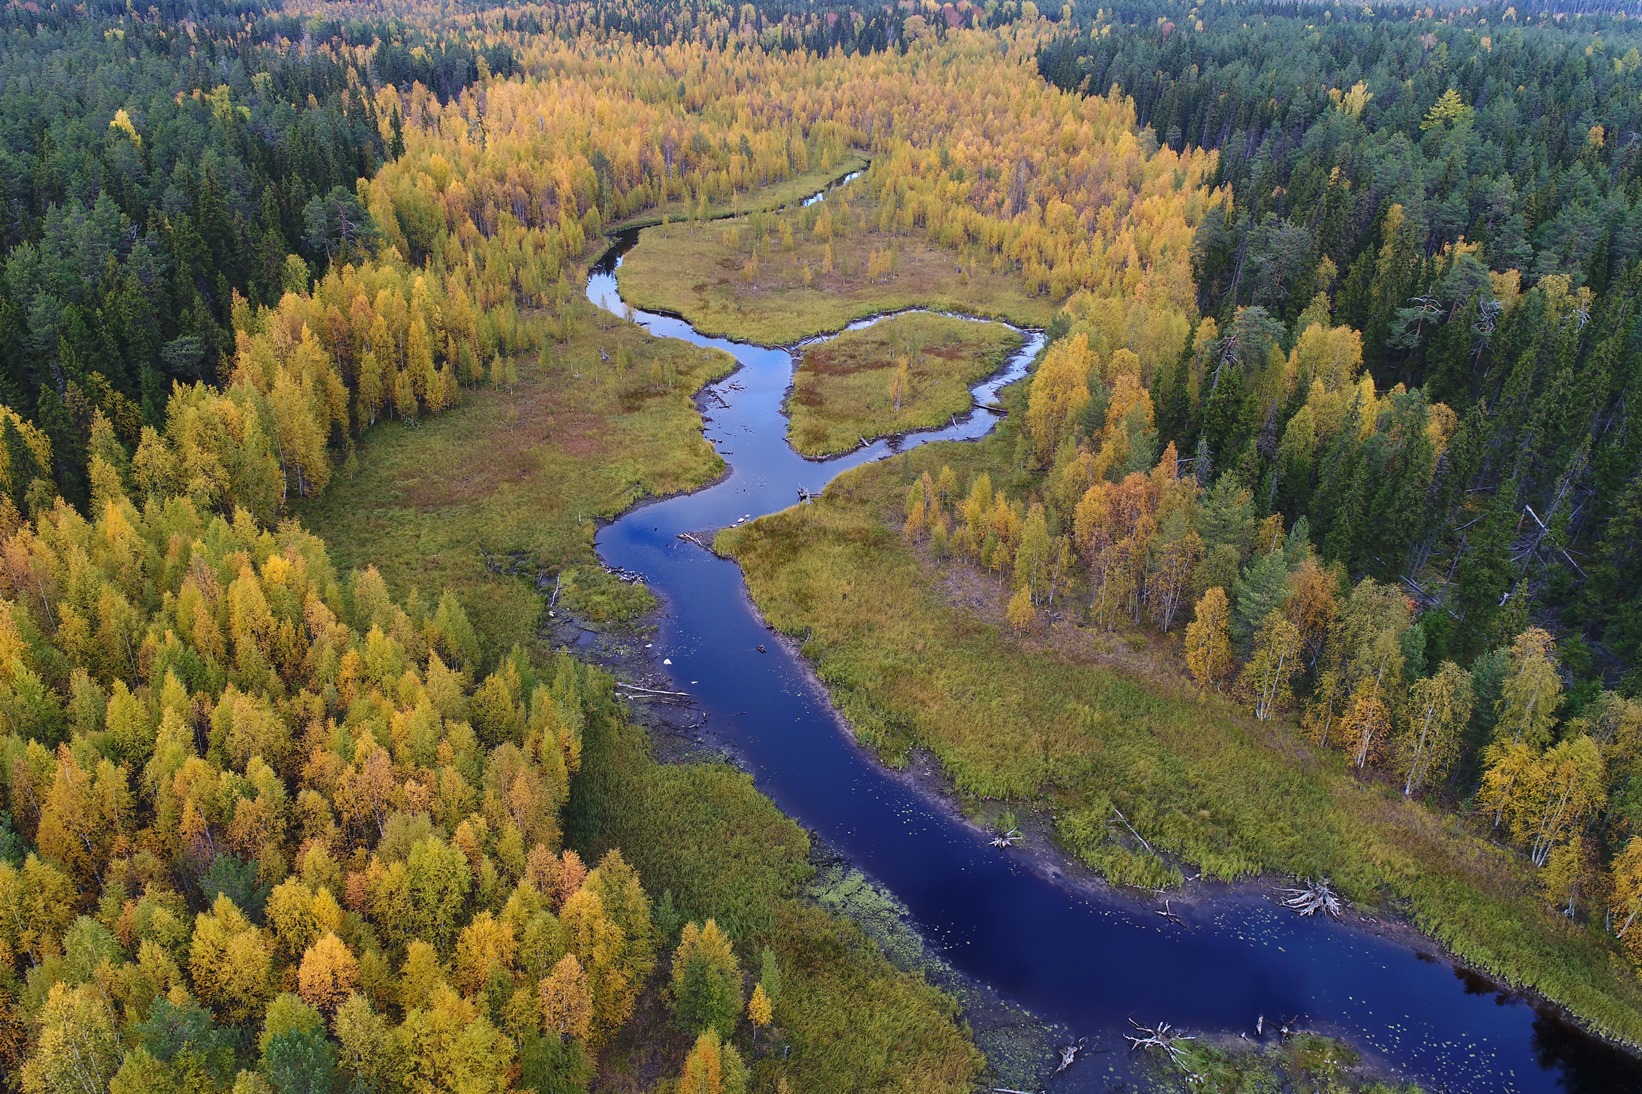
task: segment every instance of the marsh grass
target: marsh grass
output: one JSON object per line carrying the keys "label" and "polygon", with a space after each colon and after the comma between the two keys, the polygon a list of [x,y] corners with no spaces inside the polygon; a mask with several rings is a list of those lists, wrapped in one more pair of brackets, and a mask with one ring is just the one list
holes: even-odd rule
{"label": "marsh grass", "polygon": [[[1182,1041],[1180,1066],[1155,1058],[1151,1061],[1156,1079],[1154,1088],[1161,1091],[1213,1090],[1222,1094],[1267,1094],[1290,1090],[1326,1091],[1330,1094],[1417,1094],[1420,1088],[1414,1085],[1391,1085],[1373,1076],[1350,1046],[1331,1038],[1303,1033],[1270,1044],[1256,1045],[1239,1041]],[[1189,1074],[1199,1077],[1195,1082],[1188,1079]]]}
{"label": "marsh grass", "polygon": [[[1006,432],[976,445],[929,445],[844,475],[817,501],[720,534],[717,546],[737,557],[764,618],[797,640],[860,738],[890,763],[903,763],[913,748],[926,748],[938,758],[963,800],[1003,799],[1041,810],[1066,850],[1119,882],[1148,886],[1179,879],[1175,862],[1191,863],[1212,878],[1237,879],[1266,873],[1331,876],[1365,910],[1403,913],[1470,963],[1519,984],[1531,985],[1602,1028],[1634,1041],[1642,1038],[1642,988],[1601,930],[1572,923],[1547,908],[1523,859],[1465,830],[1455,817],[1403,799],[1392,787],[1351,777],[1342,758],[1311,746],[1291,725],[1257,722],[1225,699],[1190,687],[1167,645],[1133,647],[1068,623],[1022,640],[1002,622],[1007,590],[1001,580],[908,546],[899,534],[901,497],[915,476],[950,464],[964,481],[984,467],[998,483],[1012,480],[1014,441]],[[1168,861],[1148,855],[1112,817],[1115,805]]]}
{"label": "marsh grass", "polygon": [[[413,425],[384,421],[367,433],[321,497],[298,510],[302,521],[326,539],[336,563],[346,568],[375,564],[398,596],[415,588],[430,599],[449,587],[461,597],[489,653],[532,638],[544,601],[532,584],[536,574],[564,575],[559,598],[566,608],[598,622],[631,618],[653,605],[648,592],[607,575],[592,549],[598,519],[618,513],[640,499],[699,487],[723,471],[723,462],[703,437],[693,395],[703,383],[726,374],[735,362],[727,355],[650,335],[576,298],[571,340],[548,345],[545,368],[536,360],[518,361],[519,383],[475,389],[454,410]],[[617,375],[617,361],[631,362]]]}
{"label": "marsh grass", "polygon": [[[1026,292],[1010,270],[997,271],[914,235],[891,234],[877,229],[875,203],[857,196],[855,210],[862,226],[830,240],[834,255],[831,272],[824,271],[827,244],[804,227],[813,214],[809,209],[754,217],[698,225],[674,224],[646,229],[617,272],[623,297],[638,308],[663,310],[683,315],[703,333],[770,345],[785,345],[816,334],[838,330],[858,318],[918,306],[1008,320],[1021,327],[1043,327],[1052,319],[1059,302]],[[895,270],[876,279],[868,274],[874,252],[896,251]],[[792,247],[779,241],[783,221],[792,229]],[[748,277],[748,260],[758,251],[757,274]]]}
{"label": "marsh grass", "polygon": [[[970,386],[996,371],[1023,340],[1007,327],[929,313],[908,313],[807,348],[800,359],[788,401],[789,437],[795,449],[808,456],[823,456],[849,450],[865,439],[940,425],[971,407]],[[891,390],[903,359],[907,365],[906,385],[898,410]]]}

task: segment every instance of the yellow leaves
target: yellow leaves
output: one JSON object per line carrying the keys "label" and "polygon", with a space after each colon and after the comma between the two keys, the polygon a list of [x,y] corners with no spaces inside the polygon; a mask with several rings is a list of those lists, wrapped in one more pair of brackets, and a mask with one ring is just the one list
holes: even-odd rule
{"label": "yellow leaves", "polygon": [[1380,688],[1371,681],[1365,681],[1356,688],[1340,727],[1344,745],[1352,758],[1353,767],[1362,770],[1383,753],[1391,728],[1390,710],[1382,697]]}
{"label": "yellow leaves", "polygon": [[489,910],[479,912],[470,923],[461,930],[456,946],[453,974],[455,986],[466,994],[472,995],[481,990],[494,970],[511,971],[517,952],[517,942],[512,925],[504,920],[497,920]]}
{"label": "yellow leaves", "polygon": [[109,124],[109,129],[122,135],[136,147],[141,148],[142,138],[133,124],[127,111],[123,107],[117,109]]}
{"label": "yellow leaves", "polygon": [[105,759],[98,759],[89,770],[84,769],[66,744],[58,748],[56,772],[42,804],[37,840],[40,851],[70,868],[84,887],[94,891],[105,865],[132,823],[133,804],[124,769]]}
{"label": "yellow leaves", "polygon": [[1539,628],[1529,628],[1513,640],[1510,650],[1510,669],[1503,684],[1498,702],[1496,733],[1501,740],[1508,735],[1513,743],[1522,742],[1536,748],[1543,747],[1549,740],[1556,721],[1556,710],[1562,695],[1562,684],[1555,657],[1554,641],[1549,633]]}
{"label": "yellow leaves", "polygon": [[1037,612],[1032,600],[1031,590],[1026,584],[1019,585],[1007,604],[1005,616],[1011,628],[1018,634],[1023,634],[1035,627],[1037,620]]}
{"label": "yellow leaves", "polygon": [[1344,326],[1333,327],[1314,322],[1303,330],[1289,356],[1287,364],[1288,386],[1290,390],[1311,390],[1314,384],[1320,385],[1323,392],[1330,393],[1348,389],[1355,384],[1363,365],[1361,334],[1354,329]]}
{"label": "yellow leaves", "polygon": [[395,1038],[403,1048],[398,1070],[400,1085],[410,1094],[442,1094],[454,1090],[467,1094],[501,1094],[509,1088],[508,1078],[514,1047],[474,1005],[443,984],[431,992],[424,1006],[409,1011]]}
{"label": "yellow leaves", "polygon": [[1468,125],[1473,120],[1474,110],[1464,102],[1453,88],[1449,88],[1439,98],[1422,120],[1420,128],[1424,131]]}
{"label": "yellow leaves", "polygon": [[1089,377],[1095,363],[1087,337],[1081,334],[1055,342],[1044,356],[1032,384],[1029,396],[1026,424],[1039,461],[1047,463],[1068,433],[1072,421],[1090,398]]}
{"label": "yellow leaves", "polygon": [[1330,88],[1328,94],[1330,101],[1341,113],[1354,120],[1360,119],[1367,105],[1374,97],[1373,93],[1367,90],[1366,84],[1359,80],[1347,91],[1343,93],[1337,89]]}
{"label": "yellow leaves", "polygon": [[320,888],[317,893],[298,877],[287,879],[272,890],[267,901],[265,918],[273,932],[280,952],[287,961],[295,962],[327,934],[339,933],[343,928],[343,912],[328,889]]}
{"label": "yellow leaves", "polygon": [[1642,930],[1636,926],[1642,915],[1642,837],[1632,837],[1614,858],[1611,870],[1613,892],[1612,901],[1615,911],[1613,929],[1635,961],[1642,962]]}
{"label": "yellow leaves", "polygon": [[761,982],[754,986],[753,991],[748,1003],[747,1012],[748,1018],[754,1027],[761,1030],[770,1025],[773,1017],[773,1009],[772,1004]]}
{"label": "yellow leaves", "polygon": [[265,932],[252,924],[230,899],[219,893],[211,911],[198,915],[189,952],[189,970],[195,991],[202,1001],[233,1022],[244,1022],[261,1015],[264,1007],[274,993],[273,946]]}
{"label": "yellow leaves", "polygon": [[678,1094],[745,1094],[747,1082],[747,1071],[737,1050],[731,1045],[725,1044],[717,1031],[709,1029],[701,1034],[686,1059],[678,1085]]}
{"label": "yellow leaves", "polygon": [[105,1091],[120,1064],[122,1049],[113,1020],[101,992],[92,984],[70,985],[60,981],[51,985],[40,1016],[38,1042],[21,1073],[21,1085],[26,1094],[58,1094],[69,1091]]}
{"label": "yellow leaves", "polygon": [[566,954],[539,984],[538,997],[543,1030],[584,1043],[590,1039],[592,1016],[592,1000],[585,972],[575,954]]}
{"label": "yellow leaves", "polygon": [[1233,661],[1229,633],[1230,612],[1228,599],[1223,588],[1217,586],[1207,590],[1198,602],[1194,619],[1188,626],[1185,638],[1186,656],[1188,667],[1199,686],[1219,688],[1231,672]]}

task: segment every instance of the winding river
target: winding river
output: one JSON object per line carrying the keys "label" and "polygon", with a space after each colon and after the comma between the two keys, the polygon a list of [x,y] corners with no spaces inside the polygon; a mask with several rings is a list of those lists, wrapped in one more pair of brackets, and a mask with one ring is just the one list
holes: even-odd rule
{"label": "winding river", "polygon": [[[775,641],[749,599],[738,566],[677,537],[780,511],[848,469],[925,442],[976,439],[994,428],[996,415],[980,409],[944,428],[878,442],[826,461],[805,460],[789,446],[783,404],[795,364],[792,351],[702,336],[681,318],[629,309],[620,299],[614,271],[639,234],[622,232],[588,278],[587,298],[659,335],[725,351],[740,363],[735,372],[705,390],[706,436],[728,463],[728,475],[708,489],[637,508],[601,530],[596,545],[606,563],[638,573],[665,604],[655,643],[678,689],[691,693],[715,737],[735,753],[764,794],[905,904],[931,948],[954,967],[1037,1014],[1116,1050],[1082,1059],[1056,1081],[1055,1090],[1107,1090],[1129,1020],[1254,1037],[1257,1023],[1299,1018],[1308,1029],[1339,1035],[1433,1089],[1476,1091],[1642,1091],[1642,1064],[1437,954],[1334,921],[1301,919],[1247,886],[1192,903],[1172,925],[1126,894],[1069,882],[1038,859],[998,851],[943,800],[882,765],[849,738],[825,693],[785,644]],[[982,404],[1023,376],[1045,341],[1041,332],[1022,332],[1027,344],[975,392]]]}

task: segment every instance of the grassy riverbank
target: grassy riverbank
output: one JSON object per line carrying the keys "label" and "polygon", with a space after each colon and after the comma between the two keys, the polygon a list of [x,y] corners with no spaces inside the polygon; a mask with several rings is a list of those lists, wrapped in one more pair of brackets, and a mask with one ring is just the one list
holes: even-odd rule
{"label": "grassy riverbank", "polygon": [[[574,788],[566,836],[591,854],[619,845],[656,897],[667,891],[681,916],[698,920],[711,915],[734,936],[746,964],[768,945],[775,952],[783,978],[771,1055],[787,1054],[786,1073],[794,1091],[880,1090],[955,1092],[972,1090],[983,1062],[956,1013],[953,1002],[918,975],[897,970],[859,929],[801,896],[811,876],[808,835],[755,789],[747,775],[717,764],[659,764],[651,759],[642,731],[614,717],[589,728],[584,741],[584,769]],[[772,1089],[773,1077],[755,1066],[754,1090]]]}
{"label": "grassy riverbank", "polygon": [[[856,183],[816,206],[774,214],[759,214],[703,225],[674,224],[646,229],[617,272],[623,297],[636,307],[681,313],[704,333],[775,346],[836,329],[865,316],[919,306],[1009,320],[1021,326],[1042,327],[1052,319],[1059,302],[1025,292],[1011,271],[999,271],[913,235],[901,235],[879,228],[877,208]],[[823,214],[830,226],[817,235]]]}
{"label": "grassy riverbank", "polygon": [[[575,317],[568,343],[550,345],[544,362],[521,361],[516,385],[478,388],[451,412],[413,426],[387,421],[368,433],[321,497],[300,509],[302,519],[325,538],[339,566],[376,565],[398,596],[415,587],[430,597],[446,587],[458,590],[489,652],[532,638],[543,601],[527,582],[506,574],[564,574],[559,597],[567,608],[596,620],[627,618],[647,610],[653,602],[641,586],[625,584],[605,573],[592,552],[597,518],[616,514],[640,499],[699,487],[723,471],[723,462],[704,439],[692,396],[703,384],[730,371],[730,356],[657,338],[578,299],[571,302]],[[632,362],[617,375],[616,361]]]}
{"label": "grassy riverbank", "polygon": [[[865,439],[940,425],[971,406],[970,386],[997,370],[1022,341],[1006,327],[925,313],[900,315],[863,330],[847,332],[830,341],[806,348],[795,371],[793,391],[788,401],[789,433],[793,447],[805,455],[822,456],[846,451]],[[902,361],[907,365],[898,404],[896,387]]]}
{"label": "grassy riverbank", "polygon": [[1521,984],[1533,985],[1587,1019],[1630,1040],[1642,1039],[1642,990],[1603,934],[1572,924],[1547,907],[1522,859],[1469,833],[1456,818],[1404,800],[1391,788],[1349,777],[1341,757],[1314,749],[1289,725],[1256,722],[1224,699],[1203,696],[1186,684],[1174,651],[1140,637],[1110,636],[1068,623],[1019,639],[1002,622],[1007,592],[999,579],[907,546],[898,533],[901,498],[914,476],[950,463],[962,480],[985,468],[1000,485],[1014,477],[1014,437],[1008,432],[976,445],[934,445],[846,475],[818,501],[720,534],[719,543],[742,563],[755,601],[771,624],[796,637],[862,739],[897,764],[916,746],[933,751],[973,809],[999,798],[1045,812],[1065,849],[1117,881],[1149,886],[1179,880],[1178,870],[1139,845],[1111,820],[1115,805],[1154,847],[1215,877],[1238,878],[1266,872],[1331,876],[1351,897],[1370,910],[1407,915],[1470,962]]}

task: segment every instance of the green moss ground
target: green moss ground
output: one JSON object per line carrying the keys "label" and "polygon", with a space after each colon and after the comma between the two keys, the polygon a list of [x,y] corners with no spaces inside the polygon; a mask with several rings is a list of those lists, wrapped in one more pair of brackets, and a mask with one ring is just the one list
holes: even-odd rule
{"label": "green moss ground", "polygon": [[[692,396],[701,385],[734,367],[728,355],[656,338],[577,299],[571,340],[549,347],[547,366],[521,361],[519,384],[468,391],[460,407],[414,426],[386,421],[368,433],[319,499],[302,507],[299,516],[326,540],[339,566],[376,565],[399,596],[414,588],[432,598],[443,588],[457,589],[490,652],[533,637],[543,600],[520,575],[565,574],[560,600],[567,608],[595,620],[628,619],[652,606],[645,590],[607,576],[592,551],[597,519],[618,513],[640,499],[699,487],[721,473],[724,464],[703,437]],[[632,362],[618,378],[614,366],[624,353]]]}

